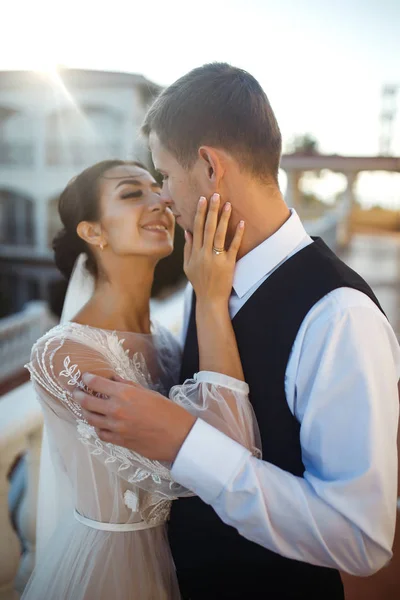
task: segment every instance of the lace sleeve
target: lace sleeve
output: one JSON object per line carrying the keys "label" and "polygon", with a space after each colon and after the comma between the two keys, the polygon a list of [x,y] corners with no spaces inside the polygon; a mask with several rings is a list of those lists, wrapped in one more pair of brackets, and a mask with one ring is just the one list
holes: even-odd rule
{"label": "lace sleeve", "polygon": [[193,379],[186,380],[182,385],[173,387],[170,392],[171,400],[181,405],[192,414],[204,420],[250,450],[256,456],[261,458],[261,441],[257,421],[249,399],[249,387],[245,382],[214,372],[203,371],[196,374]]}
{"label": "lace sleeve", "polygon": [[[123,348],[122,341],[116,335],[88,332],[61,329],[60,334],[48,336],[40,340],[33,348],[30,362],[27,366],[39,396],[57,416],[75,425],[79,441],[86,445],[92,455],[110,470],[129,483],[155,495],[161,499],[171,499],[191,494],[186,489],[174,482],[171,476],[169,464],[153,461],[125,448],[101,441],[94,428],[89,425],[84,418],[80,406],[73,400],[72,391],[77,388],[83,389],[88,393],[92,393],[82,382],[81,373],[89,372],[109,378],[116,374],[147,387],[149,383],[149,377],[146,373],[145,362],[136,355],[134,360],[129,358]],[[131,502],[136,501],[131,495]],[[129,506],[129,493],[127,498]]]}

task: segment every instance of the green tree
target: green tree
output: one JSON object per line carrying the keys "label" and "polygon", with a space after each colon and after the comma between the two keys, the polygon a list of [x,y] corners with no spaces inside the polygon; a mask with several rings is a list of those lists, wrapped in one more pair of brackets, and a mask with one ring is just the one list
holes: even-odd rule
{"label": "green tree", "polygon": [[307,133],[299,135],[296,135],[288,142],[287,147],[287,153],[307,154],[307,155],[319,153],[319,145],[317,140],[312,134]]}

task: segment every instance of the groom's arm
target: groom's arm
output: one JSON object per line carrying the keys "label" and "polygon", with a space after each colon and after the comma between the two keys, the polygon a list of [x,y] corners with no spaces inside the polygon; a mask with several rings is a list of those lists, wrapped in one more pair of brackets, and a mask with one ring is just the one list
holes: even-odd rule
{"label": "groom's arm", "polygon": [[336,320],[316,321],[314,329],[305,339],[299,364],[300,375],[297,381],[296,415],[301,423],[301,444],[305,473],[302,479],[251,456],[246,449],[201,420],[196,420],[183,409],[156,393],[136,386],[92,377],[83,380],[91,389],[109,396],[108,400],[77,394],[88,422],[98,429],[102,440],[130,448],[153,459],[174,461],[172,473],[177,482],[191,489],[214,508],[224,522],[237,528],[243,536],[284,556],[318,565],[338,568],[356,575],[370,575],[390,560],[396,514],[397,462],[396,436],[398,417],[397,382],[398,378],[399,350],[391,328],[377,310],[358,307],[342,314],[338,312]]}
{"label": "groom's arm", "polygon": [[295,414],[301,423],[301,438],[302,456],[305,467],[304,477],[297,477],[269,463],[256,459],[244,448],[203,422],[197,421],[184,443],[174,463],[172,474],[175,480],[192,490],[214,508],[223,521],[236,528],[243,536],[284,556],[318,565],[337,568],[355,575],[370,575],[390,560],[396,517],[397,478],[397,459],[396,436],[398,420],[398,404],[399,348],[393,332],[384,317],[373,307],[355,307],[317,320],[303,341],[296,382]]}

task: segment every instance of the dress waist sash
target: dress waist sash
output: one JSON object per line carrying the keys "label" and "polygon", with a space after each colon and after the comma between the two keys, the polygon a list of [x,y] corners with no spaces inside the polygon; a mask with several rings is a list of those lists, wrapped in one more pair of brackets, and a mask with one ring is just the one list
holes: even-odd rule
{"label": "dress waist sash", "polygon": [[90,519],[81,515],[74,509],[74,515],[75,519],[84,525],[97,530],[107,531],[114,532],[124,532],[141,530],[148,529],[152,528],[159,525],[148,524],[146,521],[142,521],[135,523],[128,523],[124,524],[108,523],[101,522]]}

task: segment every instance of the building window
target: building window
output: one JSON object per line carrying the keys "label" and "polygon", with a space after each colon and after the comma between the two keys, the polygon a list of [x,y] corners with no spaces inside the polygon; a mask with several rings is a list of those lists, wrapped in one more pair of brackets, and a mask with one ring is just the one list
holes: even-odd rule
{"label": "building window", "polygon": [[25,196],[9,190],[0,190],[0,244],[13,245],[34,246],[34,206],[32,200]]}
{"label": "building window", "polygon": [[46,122],[46,161],[48,165],[64,165],[81,167],[92,164],[98,161],[111,158],[118,158],[121,150],[121,141],[123,133],[123,120],[121,114],[108,108],[86,106],[80,110],[76,109],[70,109],[59,111],[48,116]]}
{"label": "building window", "polygon": [[7,165],[32,166],[34,159],[34,120],[28,115],[26,115],[19,111],[6,107],[0,105],[0,164]]}

